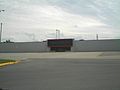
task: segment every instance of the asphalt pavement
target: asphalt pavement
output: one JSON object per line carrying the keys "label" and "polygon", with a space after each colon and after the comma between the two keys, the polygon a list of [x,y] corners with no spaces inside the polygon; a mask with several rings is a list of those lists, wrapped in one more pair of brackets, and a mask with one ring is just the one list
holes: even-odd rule
{"label": "asphalt pavement", "polygon": [[32,58],[34,59],[27,59],[17,64],[8,66],[6,67],[0,68],[0,88],[2,88],[5,90],[120,90],[120,60],[118,59],[61,59],[42,59],[36,58],[38,59]]}

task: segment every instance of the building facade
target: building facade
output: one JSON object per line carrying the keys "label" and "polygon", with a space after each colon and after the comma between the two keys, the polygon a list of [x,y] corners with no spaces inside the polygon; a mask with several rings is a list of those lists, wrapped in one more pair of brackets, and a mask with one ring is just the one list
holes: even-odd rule
{"label": "building facade", "polygon": [[47,52],[69,52],[67,51],[72,52],[93,52],[102,51],[100,52],[105,51],[120,51],[120,39],[103,40],[85,40],[79,41],[81,40],[67,39],[49,39],[49,40],[42,42],[23,42],[7,43],[0,43],[0,53],[32,53]]}

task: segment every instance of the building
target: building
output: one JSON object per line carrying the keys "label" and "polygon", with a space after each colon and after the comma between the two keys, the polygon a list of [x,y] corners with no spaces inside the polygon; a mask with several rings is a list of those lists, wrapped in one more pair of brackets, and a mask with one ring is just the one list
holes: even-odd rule
{"label": "building", "polygon": [[60,52],[71,51],[71,49],[73,45],[73,39],[49,39],[51,40],[47,40],[47,45],[50,49],[50,51],[56,52]]}
{"label": "building", "polygon": [[74,52],[94,52],[101,51],[99,52],[108,51],[120,51],[120,39],[116,39],[104,40],[82,40],[66,39],[49,39],[49,40],[41,42],[22,42],[6,43],[0,43],[0,53],[32,53],[47,52],[67,52],[65,51]]}

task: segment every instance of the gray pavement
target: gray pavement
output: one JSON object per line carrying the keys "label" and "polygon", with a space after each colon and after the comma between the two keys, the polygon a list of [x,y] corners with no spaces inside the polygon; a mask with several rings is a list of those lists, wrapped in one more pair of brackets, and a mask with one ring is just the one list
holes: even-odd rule
{"label": "gray pavement", "polygon": [[24,60],[22,59],[33,58],[45,58],[49,59],[56,58],[65,58],[78,59],[82,58],[83,60],[83,58],[88,59],[120,59],[120,52],[55,52],[49,53],[51,52],[48,52],[44,53],[0,53],[0,58],[8,59],[12,59],[21,60],[21,59]]}
{"label": "gray pavement", "polygon": [[54,59],[48,59],[30,58],[32,59],[27,59],[18,64],[7,66],[9,67],[0,68],[0,88],[3,88],[9,90],[120,90],[120,60],[118,59],[74,59],[64,59],[60,58]]}

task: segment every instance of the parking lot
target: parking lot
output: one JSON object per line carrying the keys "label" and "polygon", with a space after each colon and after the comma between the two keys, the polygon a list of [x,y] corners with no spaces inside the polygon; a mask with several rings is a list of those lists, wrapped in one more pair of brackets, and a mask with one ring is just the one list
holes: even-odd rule
{"label": "parking lot", "polygon": [[[33,58],[29,58],[21,60],[21,62],[17,64],[8,66],[6,67],[0,68],[0,88],[2,88],[6,90],[119,90],[120,88],[120,59],[96,58],[59,58],[38,58],[31,57]],[[105,56],[108,57],[108,54],[102,53],[101,56]],[[114,56],[112,52],[113,57],[118,55],[114,53]]]}

